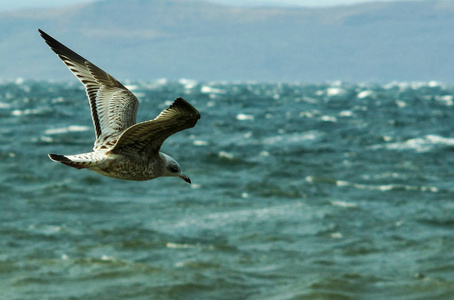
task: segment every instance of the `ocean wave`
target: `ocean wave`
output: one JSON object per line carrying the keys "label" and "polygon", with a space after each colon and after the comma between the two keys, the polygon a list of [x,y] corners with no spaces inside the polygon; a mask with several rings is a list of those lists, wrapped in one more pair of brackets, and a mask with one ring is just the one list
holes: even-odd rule
{"label": "ocean wave", "polygon": [[355,96],[359,99],[371,99],[376,98],[377,95],[376,95],[375,91],[369,90],[364,90],[360,92]]}
{"label": "ocean wave", "polygon": [[51,111],[49,108],[36,108],[32,109],[15,109],[11,111],[11,115],[17,117],[33,115],[47,115],[52,112]]}
{"label": "ocean wave", "polygon": [[[290,204],[276,205],[265,207],[246,209],[239,209],[217,212],[212,212],[196,218],[192,217],[187,217],[171,224],[164,225],[161,229],[166,231],[170,229],[181,228],[191,228],[191,230],[204,230],[210,228],[221,228],[230,226],[234,224],[239,225],[250,220],[254,220],[255,223],[267,220],[278,216],[283,218],[302,217],[301,214],[305,204],[300,202]],[[306,217],[311,218],[312,214],[307,214]]]}
{"label": "ocean wave", "polygon": [[437,193],[440,191],[439,188],[431,186],[419,186],[399,184],[385,184],[381,185],[365,184],[355,183],[342,180],[338,180],[329,178],[317,177],[311,176],[307,176],[305,179],[306,182],[313,183],[322,183],[335,185],[339,187],[352,187],[356,189],[363,190],[380,191],[384,192],[395,191],[417,191],[422,192]]}
{"label": "ocean wave", "polygon": [[441,136],[435,135],[427,135],[420,138],[416,138],[410,139],[400,142],[391,142],[384,144],[374,145],[367,148],[373,150],[380,149],[395,150],[399,151],[406,150],[413,150],[417,152],[428,152],[432,151],[435,147],[440,146],[450,147],[454,146],[454,138],[446,138]]}
{"label": "ocean wave", "polygon": [[309,131],[300,133],[282,134],[274,136],[264,138],[262,142],[266,145],[285,144],[285,145],[292,144],[298,144],[302,142],[310,142],[321,138],[325,135],[323,132],[316,130],[312,131]]}
{"label": "ocean wave", "polygon": [[247,114],[241,113],[236,116],[236,118],[237,120],[242,121],[252,121],[254,120],[254,116],[250,114]]}
{"label": "ocean wave", "polygon": [[51,128],[44,131],[44,134],[48,135],[63,134],[71,132],[82,132],[91,130],[91,127],[78,125],[70,125],[70,126],[58,128]]}
{"label": "ocean wave", "polygon": [[218,87],[216,87],[209,85],[204,85],[200,88],[200,92],[206,94],[225,94],[226,92],[227,91]]}

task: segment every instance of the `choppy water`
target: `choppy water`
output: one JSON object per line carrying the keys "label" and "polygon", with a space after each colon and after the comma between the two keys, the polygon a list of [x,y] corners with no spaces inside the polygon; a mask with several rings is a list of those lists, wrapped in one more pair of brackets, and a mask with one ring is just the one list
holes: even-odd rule
{"label": "choppy water", "polygon": [[84,170],[79,171],[50,161],[46,153],[72,154],[90,151],[94,137],[87,100],[80,83],[0,82],[0,299],[364,299],[454,299],[454,98],[454,87],[436,83],[371,85],[337,83],[313,85],[288,84],[204,83],[182,80],[177,82],[132,83],[130,87],[140,99],[139,121],[153,118],[175,98],[181,96],[191,102],[203,115],[196,127],[171,137],[161,149],[176,158],[193,181],[193,186],[174,178],[162,178],[146,182],[118,181]]}

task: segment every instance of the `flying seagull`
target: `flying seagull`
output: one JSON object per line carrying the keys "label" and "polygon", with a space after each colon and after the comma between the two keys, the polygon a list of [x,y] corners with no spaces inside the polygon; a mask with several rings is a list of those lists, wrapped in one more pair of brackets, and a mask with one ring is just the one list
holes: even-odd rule
{"label": "flying seagull", "polygon": [[164,110],[154,119],[136,124],[136,115],[139,103],[136,97],[123,85],[109,74],[65,46],[38,28],[41,35],[49,46],[62,60],[85,87],[89,102],[96,136],[93,151],[87,153],[71,155],[48,154],[51,160],[79,169],[85,168],[106,176],[119,179],[143,181],[165,176],[178,177],[191,184],[189,177],[182,173],[181,168],[176,160],[160,151],[162,143],[171,135],[188,128],[194,127],[200,117],[199,112],[183,98],[177,98],[168,108]]}

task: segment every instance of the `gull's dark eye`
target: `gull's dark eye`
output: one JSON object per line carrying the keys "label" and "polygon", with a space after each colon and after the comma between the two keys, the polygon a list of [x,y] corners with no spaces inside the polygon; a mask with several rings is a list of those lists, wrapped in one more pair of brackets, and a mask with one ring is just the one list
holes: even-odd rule
{"label": "gull's dark eye", "polygon": [[177,165],[172,163],[168,166],[168,170],[172,173],[179,173],[179,169]]}

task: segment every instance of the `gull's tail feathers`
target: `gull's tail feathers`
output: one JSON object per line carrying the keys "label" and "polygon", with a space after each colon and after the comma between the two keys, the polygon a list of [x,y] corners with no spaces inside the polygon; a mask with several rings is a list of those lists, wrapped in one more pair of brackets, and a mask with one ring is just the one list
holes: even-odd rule
{"label": "gull's tail feathers", "polygon": [[90,165],[91,165],[93,161],[90,157],[91,152],[86,154],[74,155],[68,155],[68,156],[56,154],[49,154],[49,158],[55,162],[59,162],[68,166],[73,167],[77,169],[82,169],[86,168]]}

